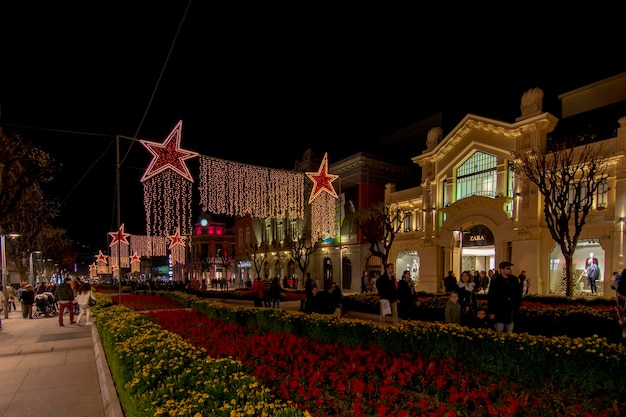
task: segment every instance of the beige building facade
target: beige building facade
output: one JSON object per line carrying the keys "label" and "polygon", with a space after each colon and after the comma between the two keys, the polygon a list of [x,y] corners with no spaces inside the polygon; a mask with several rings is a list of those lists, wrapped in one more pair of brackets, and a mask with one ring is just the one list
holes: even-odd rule
{"label": "beige building facade", "polygon": [[543,199],[535,185],[518,177],[514,169],[515,156],[535,147],[543,148],[558,124],[571,120],[595,117],[600,113],[620,114],[608,122],[611,134],[599,141],[611,166],[607,180],[594,197],[594,207],[587,218],[574,257],[576,272],[574,293],[578,295],[592,295],[586,279],[585,263],[592,253],[598,260],[600,271],[597,296],[615,296],[610,287],[613,271],[621,272],[624,267],[626,206],[626,110],[626,72],[561,95],[562,119],[542,110],[543,91],[537,88],[526,91],[521,99],[521,115],[512,124],[468,113],[446,136],[437,126],[429,131],[424,152],[411,159],[422,171],[419,186],[397,191],[393,183],[386,184],[385,202],[403,209],[408,215],[391,249],[389,260],[396,263],[396,270],[417,269],[420,291],[443,292],[442,279],[451,270],[459,277],[462,270],[478,271],[496,269],[499,262],[506,260],[515,264],[515,273],[525,270],[531,284],[529,294],[550,295],[564,294],[562,275],[564,259],[549,232],[543,214]]}

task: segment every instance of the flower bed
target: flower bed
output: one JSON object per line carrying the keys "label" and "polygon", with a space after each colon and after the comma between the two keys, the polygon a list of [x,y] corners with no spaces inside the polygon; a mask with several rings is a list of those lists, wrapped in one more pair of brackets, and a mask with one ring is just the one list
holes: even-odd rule
{"label": "flower bed", "polygon": [[[547,340],[526,335],[499,335],[492,332],[473,333],[453,325],[411,323],[384,329],[357,321],[300,314],[284,314],[279,311],[225,306],[218,303],[198,300],[192,296],[173,293],[184,306],[193,304],[205,312],[174,311],[149,313],[158,322],[214,356],[227,356],[240,359],[246,372],[259,378],[280,401],[292,400],[315,415],[352,415],[356,416],[397,415],[502,415],[506,416],[547,415],[572,416],[585,415],[620,416],[618,407],[624,400],[624,389],[614,389],[622,383],[610,374],[613,364],[623,367],[624,349],[605,344],[601,339],[585,340],[558,338]],[[153,311],[145,297],[139,308]],[[616,349],[619,354],[609,357],[609,349]],[[543,372],[544,378],[532,378],[536,372]],[[205,314],[220,316],[220,320],[209,318]],[[476,357],[482,357],[483,364],[476,364]]]}

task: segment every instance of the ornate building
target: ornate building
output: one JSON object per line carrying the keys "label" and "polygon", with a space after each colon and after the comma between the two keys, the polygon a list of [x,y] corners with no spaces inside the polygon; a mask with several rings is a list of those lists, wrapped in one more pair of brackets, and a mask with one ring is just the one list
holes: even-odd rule
{"label": "ornate building", "polygon": [[399,207],[408,213],[403,231],[396,236],[389,259],[396,262],[396,270],[402,270],[408,265],[418,264],[420,278],[419,290],[430,292],[442,291],[442,279],[449,269],[456,272],[495,269],[500,261],[507,260],[515,264],[516,274],[524,269],[531,282],[530,292],[543,295],[560,292],[564,259],[549,232],[543,214],[543,198],[534,184],[522,180],[514,171],[514,157],[534,147],[544,149],[548,140],[558,134],[586,134],[600,143],[614,167],[594,198],[594,206],[586,221],[574,257],[576,276],[575,290],[577,294],[590,294],[584,275],[584,261],[592,251],[600,262],[599,295],[611,295],[610,280],[613,271],[621,271],[624,267],[624,225],[626,214],[626,72],[618,75],[561,95],[562,119],[542,110],[543,91],[535,89],[528,90],[521,99],[521,115],[512,124],[468,113],[446,136],[437,126],[429,131],[425,151],[411,159],[422,168],[421,184],[413,189],[398,191],[393,183],[386,185],[385,202]]}
{"label": "ornate building", "polygon": [[203,284],[209,289],[213,280],[226,279],[229,283],[229,287],[236,284],[236,270],[233,262],[235,238],[231,229],[225,221],[218,221],[206,213],[202,213],[193,227],[193,233],[191,241],[191,258],[189,274],[192,286],[201,288]]}

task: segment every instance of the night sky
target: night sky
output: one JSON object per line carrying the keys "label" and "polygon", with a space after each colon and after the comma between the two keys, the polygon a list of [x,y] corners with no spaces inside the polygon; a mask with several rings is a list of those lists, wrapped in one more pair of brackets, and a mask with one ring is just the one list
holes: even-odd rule
{"label": "night sky", "polygon": [[[197,1],[149,2],[2,2],[0,31],[0,124],[6,131],[16,130],[51,154],[63,167],[46,193],[64,203],[60,223],[75,241],[87,242],[97,249],[107,249],[107,232],[117,229],[115,194],[115,135],[162,142],[180,119],[183,123],[181,147],[204,155],[273,168],[292,169],[305,150],[311,147],[320,158],[327,151],[330,164],[359,151],[378,152],[384,136],[441,112],[445,135],[467,112],[512,123],[518,115],[521,95],[534,86],[544,90],[544,109],[560,117],[559,94],[625,71],[622,37],[609,11],[568,10],[567,21],[559,10],[551,13],[535,8],[499,16],[498,10],[455,9],[454,15],[435,10],[383,10],[378,7],[340,10],[335,4],[327,10],[315,5],[300,9],[264,3],[220,5]],[[121,211],[126,233],[145,234],[142,187],[139,181],[152,156],[137,142],[121,139]],[[414,155],[397,152],[398,158],[409,160]],[[189,168],[197,173],[197,164],[190,162]]]}

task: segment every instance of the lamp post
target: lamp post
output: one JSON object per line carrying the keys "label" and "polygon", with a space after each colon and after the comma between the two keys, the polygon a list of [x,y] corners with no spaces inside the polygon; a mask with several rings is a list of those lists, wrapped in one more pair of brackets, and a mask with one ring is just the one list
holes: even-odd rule
{"label": "lamp post", "polygon": [[43,252],[39,251],[31,251],[29,257],[29,268],[30,266],[29,275],[29,284],[34,286],[34,270],[33,255],[36,254],[40,254]]}
{"label": "lamp post", "polygon": [[5,299],[3,307],[4,311],[4,318],[7,319],[9,314],[8,313],[8,307],[7,284],[7,273],[6,250],[6,237],[15,238],[21,235],[14,233],[5,235],[3,234],[0,235],[0,249],[2,272],[2,283]]}

